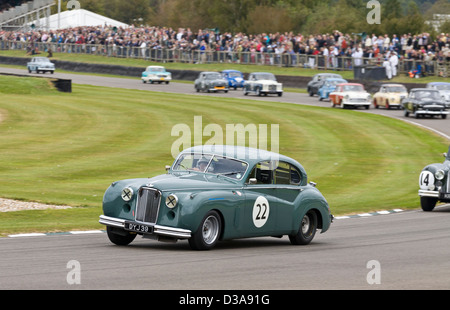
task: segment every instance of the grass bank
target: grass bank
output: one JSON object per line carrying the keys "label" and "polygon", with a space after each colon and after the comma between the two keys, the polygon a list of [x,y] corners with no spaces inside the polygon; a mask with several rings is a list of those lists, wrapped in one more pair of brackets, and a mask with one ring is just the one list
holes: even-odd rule
{"label": "grass bank", "polygon": [[[171,147],[179,137],[170,135],[175,124],[186,124],[193,130],[194,116],[202,116],[203,129],[209,124],[219,124],[224,131],[227,124],[279,124],[279,152],[297,159],[307,169],[309,180],[319,183],[318,187],[328,200],[335,215],[395,208],[418,208],[417,177],[425,164],[443,160],[439,154],[447,149],[447,142],[441,137],[398,120],[355,111],[229,98],[223,98],[75,85],[72,93],[59,93],[41,79],[8,77],[0,77],[0,197],[74,206],[68,210],[27,211],[0,213],[0,235],[23,232],[48,231],[61,231],[105,228],[98,224],[103,193],[112,181],[121,179],[154,176],[165,172],[164,166],[172,162]],[[204,135],[203,143],[212,137]]]}

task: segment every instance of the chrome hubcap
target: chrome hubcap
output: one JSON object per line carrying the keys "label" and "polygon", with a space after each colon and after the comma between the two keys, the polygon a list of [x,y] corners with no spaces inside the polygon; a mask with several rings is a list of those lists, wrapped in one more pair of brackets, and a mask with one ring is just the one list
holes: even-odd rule
{"label": "chrome hubcap", "polygon": [[213,243],[216,239],[218,235],[219,231],[219,223],[217,218],[213,216],[209,216],[203,223],[202,232],[203,239],[206,244],[209,244]]}

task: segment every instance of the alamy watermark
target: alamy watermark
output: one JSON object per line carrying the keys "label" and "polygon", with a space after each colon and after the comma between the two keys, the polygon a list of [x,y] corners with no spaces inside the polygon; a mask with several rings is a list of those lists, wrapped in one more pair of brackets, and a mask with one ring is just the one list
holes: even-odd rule
{"label": "alamy watermark", "polygon": [[371,11],[367,14],[366,19],[368,24],[380,24],[381,22],[381,5],[379,1],[375,0],[371,0],[367,2],[366,8],[371,9]]}
{"label": "alamy watermark", "polygon": [[371,270],[367,273],[366,279],[367,283],[371,285],[376,284],[381,284],[381,265],[379,261],[375,260],[371,260],[367,262],[366,267],[367,268]]}
{"label": "alamy watermark", "polygon": [[71,260],[67,263],[66,267],[71,270],[67,273],[66,280],[69,285],[80,284],[81,284],[81,265],[79,261],[75,260]]}
{"label": "alamy watermark", "polygon": [[202,116],[194,116],[194,120],[192,129],[188,124],[181,123],[173,126],[171,132],[171,137],[179,137],[172,143],[171,150],[172,157],[175,159],[181,151],[192,146],[202,145],[204,137],[210,137],[204,144],[211,145],[246,146],[261,150],[269,151],[268,147],[269,137],[269,129],[270,131],[270,151],[274,153],[279,153],[279,124],[245,124],[240,123],[236,124],[226,124],[224,129],[220,124],[210,123],[203,127],[203,120]]}

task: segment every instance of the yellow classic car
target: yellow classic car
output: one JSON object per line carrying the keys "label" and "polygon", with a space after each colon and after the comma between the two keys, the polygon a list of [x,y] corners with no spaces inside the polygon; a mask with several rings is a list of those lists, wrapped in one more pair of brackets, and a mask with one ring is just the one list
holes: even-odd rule
{"label": "yellow classic car", "polygon": [[408,96],[408,92],[405,86],[401,84],[382,84],[379,91],[373,95],[373,104],[375,108],[384,107],[388,109],[395,107],[398,109],[402,109],[401,101]]}

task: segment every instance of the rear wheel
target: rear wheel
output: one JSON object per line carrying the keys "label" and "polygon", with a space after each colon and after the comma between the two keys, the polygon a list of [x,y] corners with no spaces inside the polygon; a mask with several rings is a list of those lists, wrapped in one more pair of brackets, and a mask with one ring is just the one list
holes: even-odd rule
{"label": "rear wheel", "polygon": [[198,228],[193,234],[189,241],[190,247],[195,250],[207,250],[211,249],[215,246],[218,241],[220,236],[222,223],[219,214],[215,211],[209,211],[205,216]]}
{"label": "rear wheel", "polygon": [[306,245],[310,243],[313,239],[315,235],[318,225],[317,215],[314,211],[310,210],[304,216],[301,221],[300,226],[298,232],[294,235],[289,235],[289,239],[292,245]]}

